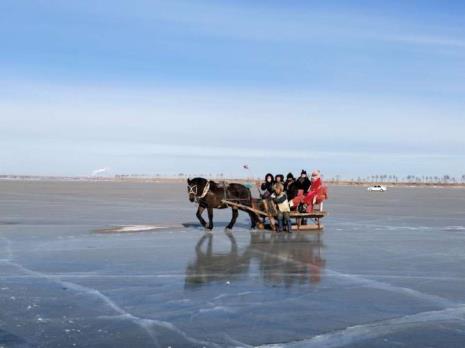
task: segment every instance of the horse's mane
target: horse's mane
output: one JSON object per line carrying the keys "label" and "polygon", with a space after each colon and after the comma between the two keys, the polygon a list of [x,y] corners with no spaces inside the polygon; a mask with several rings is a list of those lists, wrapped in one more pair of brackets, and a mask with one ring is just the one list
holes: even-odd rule
{"label": "horse's mane", "polygon": [[215,189],[219,187],[219,184],[216,182],[212,180],[209,180],[210,186],[210,188]]}

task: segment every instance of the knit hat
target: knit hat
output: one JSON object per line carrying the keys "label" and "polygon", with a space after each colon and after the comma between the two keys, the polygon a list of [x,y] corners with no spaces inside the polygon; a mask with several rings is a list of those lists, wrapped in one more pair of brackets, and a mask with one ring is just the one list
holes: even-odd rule
{"label": "knit hat", "polygon": [[301,174],[302,175],[307,175],[307,174],[306,170],[302,169]]}
{"label": "knit hat", "polygon": [[294,179],[294,177],[292,173],[288,173],[286,179],[290,180],[288,179]]}

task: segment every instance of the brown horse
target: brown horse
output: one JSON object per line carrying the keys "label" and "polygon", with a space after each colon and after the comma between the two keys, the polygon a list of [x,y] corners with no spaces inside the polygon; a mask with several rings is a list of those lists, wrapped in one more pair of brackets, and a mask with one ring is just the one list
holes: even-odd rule
{"label": "brown horse", "polygon": [[[213,209],[225,209],[229,207],[221,200],[226,200],[248,206],[252,206],[252,196],[250,190],[243,185],[236,183],[225,183],[221,185],[213,181],[198,177],[193,179],[188,179],[187,182],[188,195],[191,202],[197,202],[199,205],[196,215],[202,226],[210,230],[213,229]],[[238,217],[238,208],[232,207],[232,219],[225,229],[232,229]],[[247,211],[251,219],[251,228],[255,229],[257,220],[257,216],[253,213]],[[205,209],[207,209],[209,222],[208,223],[203,219],[202,214]]]}

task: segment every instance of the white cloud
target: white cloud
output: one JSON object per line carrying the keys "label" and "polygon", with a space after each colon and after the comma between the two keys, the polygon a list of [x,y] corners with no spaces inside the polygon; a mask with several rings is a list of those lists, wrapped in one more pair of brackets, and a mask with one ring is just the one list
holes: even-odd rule
{"label": "white cloud", "polygon": [[[358,166],[361,162],[374,163],[373,167],[385,165],[379,162],[406,161],[413,163],[432,159],[443,161],[447,158],[463,159],[465,119],[461,117],[460,105],[426,103],[422,100],[384,99],[361,95],[331,95],[308,93],[292,94],[281,91],[245,90],[239,92],[225,89],[203,90],[132,88],[69,86],[32,84],[28,85],[10,83],[10,96],[0,100],[1,129],[2,147],[10,149],[14,156],[3,156],[4,167],[11,171],[31,171],[38,166],[34,159],[20,163],[13,159],[24,155],[33,147],[35,157],[45,172],[69,166],[76,173],[87,173],[107,162],[116,172],[140,168],[150,168],[147,163],[171,163],[169,168],[182,167],[188,162],[195,166],[195,159],[203,161],[226,159],[230,161],[267,161],[271,160],[320,163],[327,166],[329,161],[343,164],[342,173]],[[69,164],[68,157],[78,159]]]}

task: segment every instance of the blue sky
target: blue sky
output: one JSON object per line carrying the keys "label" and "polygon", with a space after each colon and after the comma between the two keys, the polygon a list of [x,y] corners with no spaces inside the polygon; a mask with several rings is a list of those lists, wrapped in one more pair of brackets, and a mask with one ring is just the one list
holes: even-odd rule
{"label": "blue sky", "polygon": [[329,176],[357,177],[376,174],[461,175],[465,172],[465,23],[465,5],[459,1],[330,1],[31,1],[5,0],[0,3],[0,173],[59,175],[86,175],[98,168],[108,167],[112,173],[224,173],[229,176],[248,175],[242,171],[242,164],[248,163],[257,176],[269,171],[282,172],[319,168]]}

